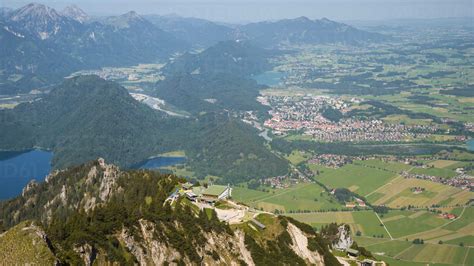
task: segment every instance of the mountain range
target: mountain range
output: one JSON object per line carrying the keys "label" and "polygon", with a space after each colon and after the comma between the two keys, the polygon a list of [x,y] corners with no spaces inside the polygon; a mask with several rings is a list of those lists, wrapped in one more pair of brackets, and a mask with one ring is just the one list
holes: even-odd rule
{"label": "mountain range", "polygon": [[325,19],[313,20],[304,17],[270,22],[263,22],[231,26],[194,18],[183,18],[175,16],[163,16],[151,15],[144,17],[132,11],[119,16],[100,18],[91,18],[77,6],[70,6],[61,11],[40,4],[32,3],[15,10],[3,8],[0,13],[0,38],[3,43],[7,43],[6,48],[0,51],[0,95],[7,94],[23,93],[46,86],[59,83],[63,78],[78,70],[98,68],[108,66],[123,66],[144,63],[162,62],[177,54],[197,48],[207,48],[222,41],[233,40],[244,40],[265,48],[273,48],[291,44],[339,43],[356,44],[388,40],[386,36],[356,29],[350,26]]}
{"label": "mountain range", "polygon": [[174,36],[191,44],[197,48],[206,48],[222,41],[234,39],[234,28],[207,20],[196,18],[186,18],[175,15],[167,15],[163,16],[157,15],[146,15],[145,18],[158,27],[174,35]]}
{"label": "mountain range", "polygon": [[59,82],[66,76],[77,70],[98,68],[105,66],[120,66],[154,62],[159,59],[164,60],[175,53],[184,51],[189,47],[186,42],[178,40],[172,35],[161,30],[134,12],[130,12],[120,16],[108,18],[105,22],[89,21],[84,12],[76,7],[69,7],[62,13],[41,4],[30,4],[8,13],[2,22],[2,31],[0,37],[2,41],[11,44],[2,49],[2,56],[0,62],[2,73],[0,77],[0,94],[10,94],[20,92],[26,92],[39,87]]}

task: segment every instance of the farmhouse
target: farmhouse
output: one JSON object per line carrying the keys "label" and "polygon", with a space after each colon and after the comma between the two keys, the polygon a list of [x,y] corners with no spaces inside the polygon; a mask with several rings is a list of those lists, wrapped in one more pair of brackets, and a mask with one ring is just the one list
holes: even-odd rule
{"label": "farmhouse", "polygon": [[348,208],[355,208],[356,206],[356,204],[352,202],[346,202],[345,207]]}
{"label": "farmhouse", "polygon": [[456,219],[458,217],[454,214],[446,213],[444,213],[440,215],[442,218],[452,220]]}

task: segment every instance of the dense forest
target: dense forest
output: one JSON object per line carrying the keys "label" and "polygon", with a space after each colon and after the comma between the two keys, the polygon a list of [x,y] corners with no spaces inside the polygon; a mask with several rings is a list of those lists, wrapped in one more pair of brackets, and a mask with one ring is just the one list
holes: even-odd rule
{"label": "dense forest", "polygon": [[103,80],[95,76],[82,76],[67,80],[52,90],[50,94],[38,101],[22,104],[11,110],[0,110],[0,148],[11,150],[25,150],[39,147],[53,151],[53,168],[58,169],[68,167],[101,157],[122,167],[128,168],[161,153],[176,150],[186,150],[190,164],[199,178],[209,174],[224,177],[226,182],[238,182],[252,178],[286,174],[288,164],[271,153],[264,145],[263,141],[252,127],[241,122],[226,111],[219,110],[198,114],[191,118],[178,118],[168,116],[134,100],[124,88],[115,83]]}
{"label": "dense forest", "polygon": [[259,85],[253,80],[248,78],[240,77],[234,74],[222,73],[220,74],[177,74],[169,77],[158,83],[154,92],[155,95],[178,108],[194,114],[198,114],[202,112],[216,111],[225,109],[235,111],[245,111],[254,110],[264,114],[267,108],[255,100],[263,86]]}

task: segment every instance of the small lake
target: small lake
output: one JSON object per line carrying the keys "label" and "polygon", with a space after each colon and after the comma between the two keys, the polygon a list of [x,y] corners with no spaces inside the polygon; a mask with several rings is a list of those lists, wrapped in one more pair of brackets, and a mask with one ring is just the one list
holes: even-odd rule
{"label": "small lake", "polygon": [[148,160],[134,168],[143,169],[157,169],[163,167],[170,166],[183,163],[186,161],[186,157],[172,157],[162,156],[164,157],[158,156],[160,157],[155,157]]}
{"label": "small lake", "polygon": [[21,194],[23,188],[33,179],[37,180],[39,182],[44,180],[44,179],[49,173],[51,169],[51,161],[53,154],[50,152],[38,150],[32,150],[25,152],[0,152],[0,200],[11,198]]}
{"label": "small lake", "polygon": [[474,139],[470,139],[472,140],[467,141],[467,149],[470,151],[474,151]]}
{"label": "small lake", "polygon": [[260,84],[264,85],[271,86],[271,87],[279,85],[281,83],[283,78],[285,77],[285,73],[276,71],[270,71],[257,75],[253,76],[253,80],[254,79]]}

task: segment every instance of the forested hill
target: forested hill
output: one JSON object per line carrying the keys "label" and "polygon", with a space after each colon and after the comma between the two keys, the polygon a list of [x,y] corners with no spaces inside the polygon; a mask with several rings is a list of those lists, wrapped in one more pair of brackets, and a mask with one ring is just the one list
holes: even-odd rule
{"label": "forested hill", "polygon": [[244,123],[237,119],[230,117],[226,114],[211,113],[200,117],[196,122],[188,125],[185,131],[179,131],[183,135],[183,139],[188,139],[185,149],[190,156],[189,166],[200,176],[210,175],[222,177],[221,182],[234,184],[255,178],[258,179],[265,177],[283,175],[288,173],[289,166],[287,161],[276,156],[265,146],[264,139],[258,136],[258,131],[254,128]]}
{"label": "forested hill", "polygon": [[221,73],[219,74],[177,74],[157,83],[155,95],[169,103],[181,109],[194,114],[198,114],[202,112],[216,111],[225,109],[235,111],[262,111],[264,114],[268,107],[264,106],[257,102],[256,98],[260,95],[259,91],[265,87],[258,84],[254,80],[241,77],[231,74]]}
{"label": "forested hill", "polygon": [[269,59],[278,54],[277,52],[260,48],[244,41],[223,41],[197,54],[185,54],[168,63],[163,70],[166,78],[156,84],[155,95],[169,103],[179,108],[195,114],[205,112],[221,110],[242,111],[261,111],[262,115],[266,113],[267,108],[258,103],[256,99],[263,87],[249,77],[272,68]]}
{"label": "forested hill", "polygon": [[0,122],[2,130],[0,132],[0,145],[1,149],[18,150],[30,149],[34,147],[40,147],[52,150],[54,154],[53,163],[56,168],[61,168],[94,159],[101,156],[121,165],[126,165],[140,158],[146,158],[157,153],[161,142],[161,135],[156,133],[159,129],[161,114],[134,100],[124,88],[115,83],[103,80],[95,76],[83,76],[70,79],[55,88],[45,98],[29,103],[24,103],[11,110],[0,110]]}
{"label": "forested hill", "polygon": [[166,75],[181,74],[212,74],[221,73],[232,74],[238,76],[248,76],[252,74],[257,74],[269,69],[271,65],[268,60],[273,56],[277,55],[276,51],[267,50],[253,45],[245,41],[237,41],[232,40],[220,42],[197,54],[185,54],[166,65],[163,71]]}
{"label": "forested hill", "polygon": [[264,145],[263,141],[252,127],[241,122],[224,111],[219,110],[187,119],[169,117],[163,113],[152,109],[132,98],[126,89],[113,82],[103,80],[96,76],[80,76],[68,80],[56,87],[45,97],[34,102],[21,104],[13,109],[0,111],[0,149],[9,150],[25,150],[39,147],[53,151],[53,167],[57,169],[68,167],[101,157],[122,167],[129,167],[164,152],[175,150],[185,150],[189,156],[188,161],[195,168],[198,178],[210,174],[222,176],[232,183],[256,177],[264,177],[285,174],[288,168],[286,162],[272,154]]}
{"label": "forested hill", "polygon": [[340,265],[328,249],[329,241],[318,234],[309,226],[295,221],[289,218],[266,215],[265,222],[268,227],[267,231],[253,231],[247,222],[231,226],[219,221],[214,210],[201,210],[182,197],[171,205],[165,200],[183,180],[171,175],[163,175],[149,171],[121,171],[115,165],[106,164],[102,159],[50,175],[45,182],[40,184],[30,183],[21,196],[6,202],[0,202],[0,221],[4,228],[9,230],[0,236],[0,260],[7,263],[14,262],[45,264],[56,263],[75,265],[84,265],[116,263],[123,265],[139,264],[144,265],[162,265],[172,263],[180,265],[213,265],[217,264],[230,265],[304,265],[308,264],[327,265]]}

